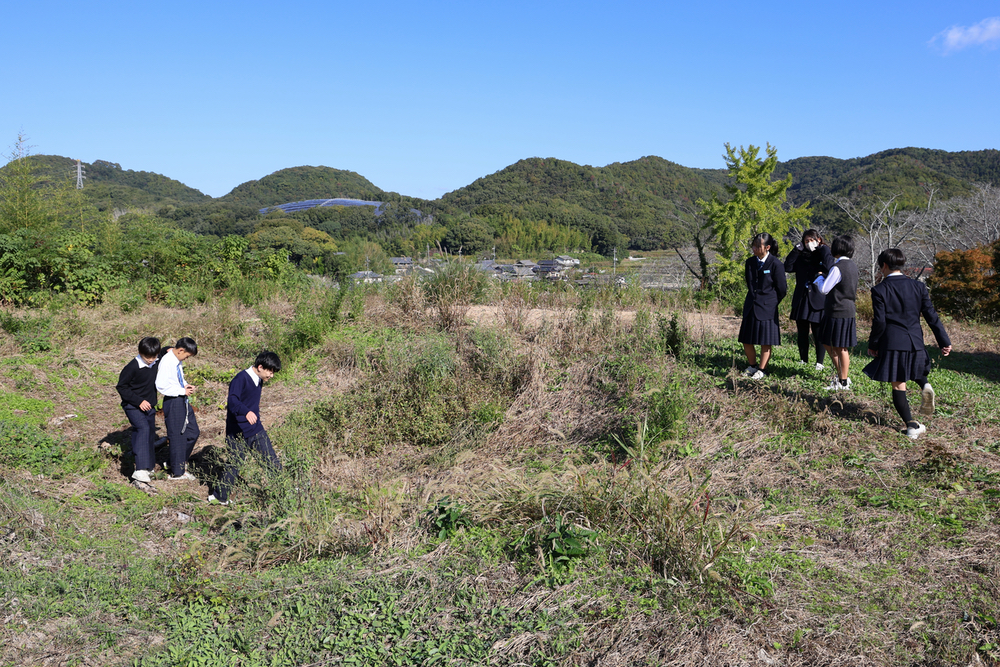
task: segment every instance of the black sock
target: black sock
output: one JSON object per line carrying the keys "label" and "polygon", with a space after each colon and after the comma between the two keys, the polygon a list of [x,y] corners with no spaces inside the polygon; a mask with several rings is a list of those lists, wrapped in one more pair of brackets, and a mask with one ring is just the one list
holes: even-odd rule
{"label": "black sock", "polygon": [[815,342],[816,356],[817,363],[822,364],[824,361],[826,353],[825,347],[820,342],[820,323],[813,323],[812,326],[813,337]]}
{"label": "black sock", "polygon": [[807,321],[803,321],[796,321],[797,331],[797,342],[800,358],[802,361],[807,362],[809,357],[809,349],[810,345],[809,336],[810,323]]}
{"label": "black sock", "polygon": [[845,387],[848,385],[848,379],[839,379],[840,384]]}
{"label": "black sock", "polygon": [[924,386],[928,384],[928,381],[926,377],[923,378],[915,378],[914,382],[915,381],[922,390]]}
{"label": "black sock", "polygon": [[908,427],[915,428],[917,424],[913,419],[905,390],[898,390],[892,389],[892,396],[893,404],[897,412]]}

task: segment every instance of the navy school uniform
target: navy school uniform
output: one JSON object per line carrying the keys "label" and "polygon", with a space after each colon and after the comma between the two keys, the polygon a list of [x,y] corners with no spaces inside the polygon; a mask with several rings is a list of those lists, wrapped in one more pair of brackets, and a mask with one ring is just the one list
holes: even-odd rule
{"label": "navy school uniform", "polygon": [[187,463],[200,436],[200,429],[194,412],[190,405],[185,389],[182,365],[170,347],[162,356],[157,365],[156,387],[163,396],[163,410],[164,424],[170,445],[168,466],[172,477],[184,476]]}
{"label": "navy school uniform", "polygon": [[862,371],[874,381],[887,382],[903,382],[919,378],[926,378],[930,370],[930,360],[923,342],[923,332],[919,323],[922,315],[932,331],[939,346],[946,347],[952,344],[931,302],[927,288],[923,283],[900,274],[893,274],[884,278],[882,282],[872,288],[873,322],[868,346],[870,350],[877,351],[877,356]]}
{"label": "navy school uniform", "polygon": [[[130,434],[131,445],[136,470],[152,470],[155,465],[154,454],[155,432],[155,422],[157,395],[155,384],[158,360],[149,366],[137,355],[121,370],[116,388],[121,398],[121,405],[131,425]],[[145,400],[151,405],[150,410],[143,412],[139,406]]]}
{"label": "navy school uniform", "polygon": [[847,257],[842,257],[833,265],[840,272],[840,280],[826,296],[821,332],[821,343],[834,348],[852,348],[857,344],[856,325],[856,297],[859,275],[857,264]]}
{"label": "navy school uniform", "polygon": [[743,308],[743,318],[737,342],[753,345],[780,345],[780,329],[778,311],[778,305],[787,293],[786,275],[783,264],[773,255],[769,253],[762,263],[755,255],[745,261],[745,279],[748,291]]}
{"label": "navy school uniform", "polygon": [[835,261],[828,246],[820,245],[813,251],[795,249],[789,254],[784,263],[785,273],[794,272],[796,279],[796,283],[792,298],[790,318],[795,321],[806,321],[818,324],[822,319],[825,303],[825,296],[813,285],[813,281],[820,274],[826,274]]}
{"label": "navy school uniform", "polygon": [[[227,401],[226,430],[226,441],[228,449],[228,458],[219,483],[213,486],[211,492],[219,502],[227,502],[230,491],[239,475],[239,469],[250,450],[255,451],[262,457],[264,465],[272,472],[280,471],[282,466],[274,450],[270,439],[262,423],[260,409],[263,381],[249,368],[237,374],[230,383]],[[250,424],[246,417],[249,412],[253,412],[257,417],[256,424]]]}

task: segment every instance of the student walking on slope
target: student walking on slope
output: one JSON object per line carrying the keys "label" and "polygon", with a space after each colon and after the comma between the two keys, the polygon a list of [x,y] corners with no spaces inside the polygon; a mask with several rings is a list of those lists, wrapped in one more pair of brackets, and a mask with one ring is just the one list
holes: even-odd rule
{"label": "student walking on slope", "polygon": [[131,476],[134,481],[149,484],[154,466],[155,419],[157,398],[155,383],[157,371],[156,365],[160,355],[160,340],[154,337],[143,337],[138,344],[138,355],[122,369],[116,388],[121,398],[121,405],[131,425],[131,444],[134,460],[135,469]]}
{"label": "student walking on slope", "polygon": [[919,414],[930,415],[934,412],[935,392],[927,379],[930,369],[930,360],[924,345],[920,319],[921,314],[931,329],[944,357],[951,353],[951,342],[931,302],[927,288],[923,283],[904,276],[901,272],[906,260],[903,252],[895,247],[881,252],[877,260],[883,280],[872,288],[873,322],[867,353],[875,359],[862,370],[872,380],[891,383],[893,404],[906,426],[905,434],[914,440],[926,431],[926,427],[913,419],[906,393],[906,382],[914,379],[921,388],[922,400]]}
{"label": "student walking on slope", "polygon": [[228,452],[228,458],[220,480],[211,488],[208,502],[227,505],[232,488],[239,475],[239,470],[250,449],[258,453],[269,473],[280,471],[282,467],[261,420],[260,407],[263,383],[272,378],[281,368],[280,357],[275,353],[263,350],[257,357],[251,367],[237,374],[230,383],[228,392],[225,435]]}
{"label": "student walking on slope", "polygon": [[857,345],[856,326],[856,295],[859,278],[859,269],[852,259],[854,252],[854,244],[851,236],[843,235],[833,239],[831,251],[835,260],[826,277],[820,276],[814,282],[819,291],[826,296],[821,333],[821,341],[829,354],[836,371],[827,389],[831,391],[851,391],[851,382],[849,378],[849,368],[850,360],[848,349]]}
{"label": "student walking on slope", "polygon": [[198,346],[192,338],[179,338],[174,347],[169,349],[162,357],[159,363],[155,382],[156,388],[163,396],[163,407],[164,421],[169,441],[169,480],[196,480],[194,476],[185,470],[186,464],[201,433],[194,412],[190,407],[188,397],[195,391],[195,387],[185,382],[183,374],[182,362],[198,353]]}
{"label": "student walking on slope", "polygon": [[[768,250],[778,246],[769,233],[759,233],[750,242],[754,255],[745,261],[745,279],[748,291],[743,308],[743,318],[737,342],[743,343],[748,366],[742,375],[755,379],[763,379],[770,359],[772,346],[780,344],[780,332],[778,305],[788,292],[784,265]],[[760,358],[758,363],[755,345],[760,345]]]}
{"label": "student walking on slope", "polygon": [[826,352],[820,340],[820,330],[825,303],[825,296],[812,283],[820,275],[825,275],[834,263],[830,250],[817,230],[809,229],[803,233],[802,240],[789,254],[783,263],[786,273],[793,272],[796,278],[796,283],[792,298],[790,319],[795,321],[797,329],[797,342],[800,359],[800,364],[808,364],[810,343],[809,336],[811,327],[815,346],[816,370],[822,370]]}

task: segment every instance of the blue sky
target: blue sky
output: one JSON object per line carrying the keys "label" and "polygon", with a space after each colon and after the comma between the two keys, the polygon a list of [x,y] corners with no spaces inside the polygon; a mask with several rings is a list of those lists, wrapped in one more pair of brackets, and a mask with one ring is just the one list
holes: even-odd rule
{"label": "blue sky", "polygon": [[955,151],[1000,148],[1000,3],[983,1],[701,2],[502,2],[272,2],[74,3],[34,0],[5,7],[0,66],[4,87],[0,103],[0,145],[7,156],[21,130],[35,153],[116,162],[126,169],[158,172],[217,198],[242,183],[294,165],[323,165],[357,172],[385,190],[431,200],[527,157],[551,157],[597,166],[655,155],[689,167],[722,168],[724,145],[775,145],[781,160],[814,155],[853,158],[896,147],[914,146]]}

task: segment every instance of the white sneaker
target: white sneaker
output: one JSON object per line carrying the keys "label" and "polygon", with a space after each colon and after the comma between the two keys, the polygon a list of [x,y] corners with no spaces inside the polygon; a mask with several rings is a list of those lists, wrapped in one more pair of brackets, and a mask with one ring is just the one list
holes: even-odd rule
{"label": "white sneaker", "polygon": [[815,370],[820,371],[824,370],[825,366],[821,363],[816,362],[815,366]]}
{"label": "white sneaker", "polygon": [[210,504],[217,505],[226,506],[230,504],[230,500],[222,501],[218,500],[213,494],[209,494],[207,501]]}
{"label": "white sneaker", "polygon": [[197,481],[197,478],[187,471],[179,476],[168,476],[168,481]]}
{"label": "white sneaker", "polygon": [[926,432],[926,426],[918,422],[916,428],[908,427],[905,432],[905,435],[915,441],[918,437]]}
{"label": "white sneaker", "polygon": [[750,366],[743,371],[742,375],[746,377],[753,377],[759,370],[754,366]]}
{"label": "white sneaker", "polygon": [[926,415],[928,416],[933,414],[935,409],[935,391],[929,382],[923,386],[921,394],[922,396],[922,402],[919,410],[919,414]]}
{"label": "white sneaker", "polygon": [[152,481],[149,471],[145,470],[141,470],[137,469],[131,474],[131,479],[148,484]]}
{"label": "white sneaker", "polygon": [[758,368],[754,374],[749,377],[754,380],[759,380],[764,379],[766,375],[764,371],[759,369]]}
{"label": "white sneaker", "polygon": [[831,381],[830,385],[825,388],[829,391],[852,391],[852,383],[849,377],[845,386],[841,383],[838,377],[834,377]]}
{"label": "white sneaker", "polygon": [[800,365],[806,365],[808,362],[805,360],[799,360],[798,363]]}

